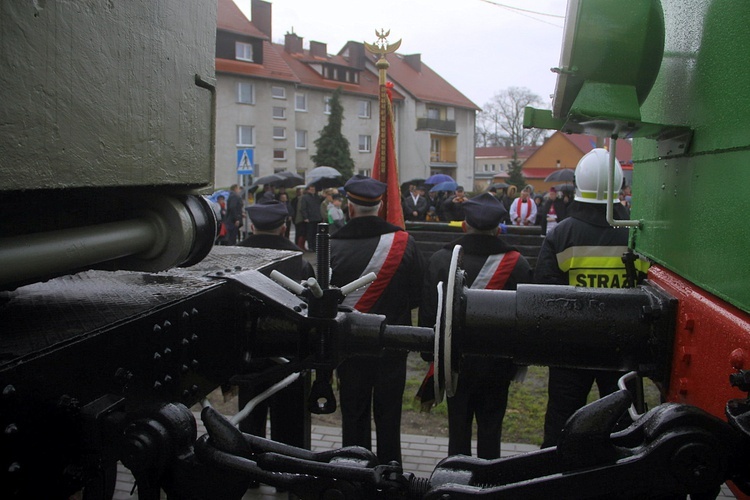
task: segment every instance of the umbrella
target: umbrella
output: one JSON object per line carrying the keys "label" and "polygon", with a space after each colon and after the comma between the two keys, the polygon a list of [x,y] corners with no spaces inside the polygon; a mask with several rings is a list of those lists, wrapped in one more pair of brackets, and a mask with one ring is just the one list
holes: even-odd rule
{"label": "umbrella", "polygon": [[254,180],[254,181],[250,187],[251,189],[253,188],[257,189],[258,185],[268,185],[266,184],[274,185],[273,182],[280,182],[284,180],[284,178],[278,174],[274,173],[266,176],[260,177]]}
{"label": "umbrella", "polygon": [[445,191],[455,191],[458,186],[456,182],[452,181],[441,182],[441,183],[437,184],[430,189],[430,192]]}
{"label": "umbrella", "polygon": [[450,176],[446,174],[435,174],[426,179],[424,183],[434,185],[444,182],[455,182],[455,180]]}
{"label": "umbrella", "polygon": [[488,189],[494,188],[497,189],[506,189],[510,187],[510,185],[506,183],[502,182],[498,183],[494,183],[490,185]]}
{"label": "umbrella", "polygon": [[219,196],[223,196],[227,201],[229,197],[229,191],[227,190],[216,190],[209,198],[213,203],[218,203],[218,198]]}
{"label": "umbrella", "polygon": [[304,183],[304,178],[300,175],[295,172],[287,171],[284,171],[274,174],[282,178],[280,181],[275,182],[271,182],[272,186],[283,188],[291,188],[295,187],[300,184]]}
{"label": "umbrella", "polygon": [[415,178],[401,183],[401,189],[408,189],[409,184],[410,185],[414,185],[419,186],[424,184],[425,183],[425,179],[421,178]]}
{"label": "umbrella", "polygon": [[570,183],[565,183],[554,186],[558,191],[562,191],[573,192],[575,191],[575,187],[573,183],[572,182]]}
{"label": "umbrella", "polygon": [[332,167],[325,166],[321,166],[312,169],[307,173],[305,182],[307,186],[314,185],[318,189],[323,189],[329,187],[337,187],[343,185],[342,175],[339,171]]}
{"label": "umbrella", "polygon": [[557,170],[550,174],[545,178],[545,182],[573,182],[575,177],[575,171],[572,169],[566,169]]}

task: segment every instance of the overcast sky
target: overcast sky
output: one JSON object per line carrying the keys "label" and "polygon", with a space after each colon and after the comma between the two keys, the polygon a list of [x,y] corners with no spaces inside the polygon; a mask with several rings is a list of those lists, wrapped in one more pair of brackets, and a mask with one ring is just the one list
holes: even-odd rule
{"label": "overcast sky", "polygon": [[[389,43],[403,40],[398,52],[402,54],[421,54],[422,61],[434,70],[477,105],[481,107],[498,92],[512,86],[527,87],[537,94],[551,107],[550,95],[554,92],[556,77],[549,69],[559,65],[566,0],[409,0],[273,0],[273,42],[283,43],[284,34],[292,31],[303,38],[306,50],[310,40],[326,43],[329,53],[336,54],[348,40],[373,43],[377,40],[375,30],[390,30]],[[238,5],[250,19],[250,0],[235,0]],[[547,16],[509,9],[500,5],[553,15]]]}

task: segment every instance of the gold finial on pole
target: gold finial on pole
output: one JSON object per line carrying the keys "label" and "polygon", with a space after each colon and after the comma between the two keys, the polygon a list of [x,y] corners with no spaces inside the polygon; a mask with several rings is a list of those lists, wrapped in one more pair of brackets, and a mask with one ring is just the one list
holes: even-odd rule
{"label": "gold finial on pole", "polygon": [[386,40],[390,33],[390,30],[386,31],[382,28],[379,33],[377,29],[375,32],[377,39],[375,43],[371,44],[364,42],[366,49],[370,52],[381,57],[375,64],[379,71],[379,85],[385,85],[386,81],[386,72],[389,66],[389,64],[384,55],[395,52],[401,46],[401,40],[399,40],[393,44],[388,44],[387,40]]}

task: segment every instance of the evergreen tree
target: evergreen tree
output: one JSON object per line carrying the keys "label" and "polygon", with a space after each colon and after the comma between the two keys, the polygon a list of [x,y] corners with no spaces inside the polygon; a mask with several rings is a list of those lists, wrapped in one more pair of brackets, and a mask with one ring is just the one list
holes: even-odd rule
{"label": "evergreen tree", "polygon": [[330,101],[331,112],[329,116],[327,125],[322,130],[319,137],[314,142],[316,149],[316,154],[311,157],[316,167],[319,166],[330,166],[335,168],[341,173],[344,180],[350,179],[354,172],[354,163],[350,154],[349,141],[342,135],[343,107],[340,102],[340,97],[341,89],[339,86],[334,92]]}
{"label": "evergreen tree", "polygon": [[510,163],[508,183],[515,186],[520,190],[526,185],[525,179],[522,173],[522,163],[518,160],[514,150],[514,158]]}

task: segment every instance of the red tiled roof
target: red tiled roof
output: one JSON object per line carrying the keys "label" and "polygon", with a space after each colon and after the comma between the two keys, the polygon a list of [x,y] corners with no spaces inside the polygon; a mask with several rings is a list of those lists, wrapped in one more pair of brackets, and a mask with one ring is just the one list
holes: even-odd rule
{"label": "red tiled roof", "polygon": [[284,60],[277,52],[272,44],[267,41],[263,41],[263,65],[241,61],[217,58],[215,62],[217,72],[237,74],[285,81],[297,83],[301,81]]}
{"label": "red tiled roof", "polygon": [[[334,90],[340,86],[345,93],[356,93],[373,96],[378,96],[379,90],[378,77],[369,71],[360,71],[360,79],[358,84],[349,83],[326,79],[311,67],[308,63],[333,63],[341,66],[352,67],[342,56],[332,56],[325,59],[310,56],[308,51],[292,54],[284,50],[284,45],[274,45],[274,49],[297,76],[301,84],[314,87]],[[394,92],[394,100],[403,99],[400,94]]]}
{"label": "red tiled roof", "polygon": [[[313,57],[308,50],[293,54],[286,52],[283,45],[270,43],[267,36],[249,21],[232,0],[218,0],[218,29],[229,31],[263,39],[263,65],[225,59],[216,58],[216,72],[239,74],[298,83],[307,86],[333,90],[341,86],[343,92],[374,96],[379,94],[377,74],[364,68],[360,73],[360,82],[355,84],[325,79],[308,64],[324,63],[347,67],[354,67],[341,55],[321,57]],[[425,101],[478,110],[477,106],[422,62],[420,73],[403,61],[403,55],[389,54],[388,59],[391,65],[388,74],[389,78],[418,99]],[[394,89],[393,100],[403,100],[404,96]]]}
{"label": "red tiled roof", "polygon": [[[461,93],[425,64],[421,62],[421,71],[417,71],[404,61],[403,54],[387,54],[386,58],[390,65],[388,72],[388,78],[405,89],[416,98],[420,100],[471,109],[480,110],[480,108]],[[374,63],[374,56],[369,60]]]}
{"label": "red tiled roof", "polygon": [[233,0],[218,0],[217,25],[218,29],[240,33],[266,40],[269,38],[251,23],[237,6]]}
{"label": "red tiled roof", "polygon": [[[594,136],[578,134],[564,134],[562,135],[578,148],[583,154],[587,153],[596,147],[596,137]],[[623,139],[618,139],[617,142],[616,155],[621,164],[627,163],[628,164],[632,163],[632,144],[630,141]]]}

